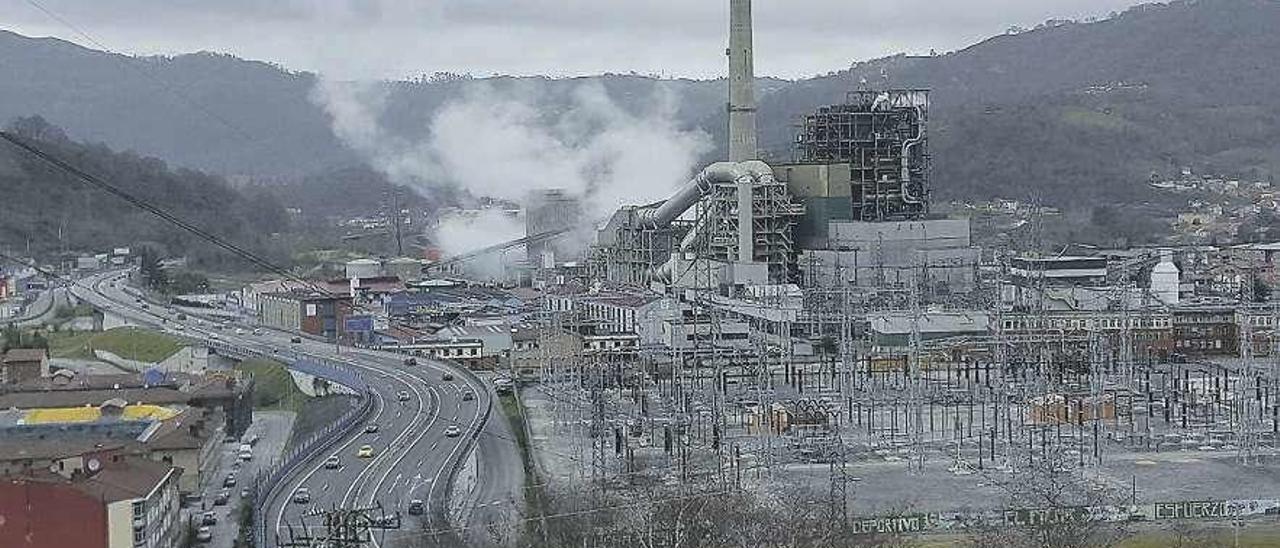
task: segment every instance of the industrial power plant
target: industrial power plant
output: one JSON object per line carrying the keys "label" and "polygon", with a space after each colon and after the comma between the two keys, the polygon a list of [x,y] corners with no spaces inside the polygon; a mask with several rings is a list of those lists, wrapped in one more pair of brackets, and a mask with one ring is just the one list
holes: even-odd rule
{"label": "industrial power plant", "polygon": [[[621,206],[576,247],[559,243],[586,224],[576,199],[556,190],[537,194],[526,207],[527,237],[495,248],[527,247],[527,282],[538,292],[536,311],[523,319],[508,363],[514,376],[537,387],[549,447],[570,447],[573,459],[546,452],[553,475],[623,492],[649,481],[762,488],[780,480],[829,486],[834,509],[872,530],[897,527],[881,520],[921,476],[938,485],[911,528],[946,528],[964,520],[1005,521],[1003,514],[954,514],[977,498],[998,496],[991,486],[1047,470],[1093,478],[1113,474],[1110,456],[1193,447],[1228,454],[1236,463],[1255,463],[1273,451],[1280,386],[1276,368],[1250,360],[1274,353],[1272,330],[1280,321],[1275,307],[1196,296],[1180,267],[1222,260],[1206,249],[1128,249],[1073,256],[976,247],[968,218],[941,216],[930,207],[934,187],[930,141],[930,90],[856,87],[834,103],[799,116],[788,159],[766,164],[757,143],[750,0],[730,3],[728,62],[728,158],[705,167],[662,202]],[[887,477],[857,478],[875,463],[894,463]],[[1137,503],[1113,514],[1148,518],[1157,511]],[[1172,497],[1175,486],[1151,484],[1152,498]],[[443,261],[427,270],[446,271],[457,263]],[[860,479],[879,487],[854,489]],[[1229,353],[1237,362],[1209,359]]]}

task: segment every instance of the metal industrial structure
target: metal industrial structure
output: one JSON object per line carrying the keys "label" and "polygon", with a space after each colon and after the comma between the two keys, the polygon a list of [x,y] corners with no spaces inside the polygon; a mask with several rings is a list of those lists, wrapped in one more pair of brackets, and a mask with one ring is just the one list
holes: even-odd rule
{"label": "metal industrial structure", "polygon": [[927,133],[929,95],[927,90],[894,90],[880,91],[861,90],[849,92],[846,103],[822,107],[803,118],[801,129],[796,138],[799,164],[848,164],[851,190],[852,221],[920,220],[928,213],[930,162]]}
{"label": "metal industrial structure", "polygon": [[[1103,464],[1106,451],[1148,451],[1170,446],[1233,450],[1240,461],[1253,463],[1275,450],[1280,431],[1279,307],[1187,302],[1174,253],[1151,250],[1115,262],[1106,256],[1039,256],[999,250],[986,256],[974,245],[969,220],[930,218],[929,92],[922,90],[860,90],[801,119],[792,162],[769,165],[757,159],[749,0],[732,0],[729,42],[729,160],[707,166],[664,202],[621,207],[598,233],[583,280],[543,295],[532,374],[547,399],[554,430],[592,496],[616,487],[653,484],[643,479],[735,489],[767,485],[795,462],[829,464],[831,516],[842,520],[850,516],[854,464],[900,463],[911,474],[943,473],[1009,482],[1032,472],[1079,476]],[[638,342],[624,347],[591,346],[613,325]],[[1185,354],[1232,351],[1239,363],[1188,363]]]}
{"label": "metal industrial structure", "polygon": [[[729,161],[710,165],[668,199],[656,204],[621,208],[599,233],[595,254],[598,277],[614,282],[643,285],[656,281],[679,286],[716,284],[783,283],[792,279],[797,249],[790,230],[804,211],[791,200],[785,185],[776,179],[772,169],[758,158],[755,114],[751,0],[730,0],[728,135],[729,139]],[[692,222],[679,220],[691,208],[696,213]]]}

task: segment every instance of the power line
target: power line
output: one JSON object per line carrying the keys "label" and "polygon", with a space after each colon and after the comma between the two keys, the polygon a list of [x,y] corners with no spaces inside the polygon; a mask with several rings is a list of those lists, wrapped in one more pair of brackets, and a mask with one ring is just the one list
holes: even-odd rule
{"label": "power line", "polygon": [[159,207],[97,177],[75,167],[55,156],[44,151],[23,139],[9,132],[0,132],[0,137],[19,149],[51,165],[68,173],[81,182],[91,187],[102,190],[160,218],[184,230],[253,264],[302,284],[322,294],[333,296],[332,292],[294,274],[288,270],[203,229],[194,225]]}

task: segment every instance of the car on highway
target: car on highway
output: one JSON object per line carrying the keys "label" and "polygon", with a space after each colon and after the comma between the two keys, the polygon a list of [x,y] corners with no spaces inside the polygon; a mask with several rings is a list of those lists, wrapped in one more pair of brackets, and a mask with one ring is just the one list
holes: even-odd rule
{"label": "car on highway", "polygon": [[366,433],[376,433],[380,430],[376,423],[370,423],[365,426],[364,431]]}
{"label": "car on highway", "polygon": [[299,487],[293,494],[291,498],[292,502],[300,504],[308,504],[311,500],[311,496],[308,488],[304,487]]}
{"label": "car on highway", "polygon": [[213,503],[216,506],[220,506],[228,504],[230,499],[231,493],[229,489],[221,489],[218,493],[214,498]]}
{"label": "car on highway", "polygon": [[417,362],[415,358],[411,357],[403,359],[403,365],[412,367],[417,365]]}
{"label": "car on highway", "polygon": [[205,543],[211,542],[213,537],[211,528],[207,526],[203,526],[198,529],[196,536],[196,539],[198,542]]}
{"label": "car on highway", "polygon": [[409,502],[408,509],[408,515],[420,515],[424,514],[425,510],[425,505],[423,501],[419,499],[413,499]]}
{"label": "car on highway", "polygon": [[338,469],[341,465],[339,457],[336,455],[332,455],[325,460],[324,467],[327,469]]}
{"label": "car on highway", "polygon": [[224,479],[223,486],[227,488],[234,487],[237,482],[237,476],[233,471],[232,473],[228,473]]}
{"label": "car on highway", "polygon": [[448,381],[453,381],[454,377],[452,373],[448,371],[445,371],[442,375],[442,380],[447,382]]}
{"label": "car on highway", "polygon": [[214,511],[209,511],[203,513],[201,517],[201,525],[216,525],[217,521],[217,517]]}
{"label": "car on highway", "polygon": [[238,335],[243,335],[246,333],[244,329],[240,328],[238,328],[235,330],[235,334]]}
{"label": "car on highway", "polygon": [[374,451],[372,445],[362,445],[358,450],[356,454],[358,458],[370,458],[374,456]]}
{"label": "car on highway", "polygon": [[475,399],[475,394],[472,390],[467,390],[462,393],[462,397],[463,401],[471,401]]}
{"label": "car on highway", "polygon": [[410,396],[408,392],[403,390],[398,392],[397,397],[399,401],[410,401]]}
{"label": "car on highway", "polygon": [[456,425],[451,425],[446,428],[445,433],[446,437],[458,437],[461,433],[461,429]]}

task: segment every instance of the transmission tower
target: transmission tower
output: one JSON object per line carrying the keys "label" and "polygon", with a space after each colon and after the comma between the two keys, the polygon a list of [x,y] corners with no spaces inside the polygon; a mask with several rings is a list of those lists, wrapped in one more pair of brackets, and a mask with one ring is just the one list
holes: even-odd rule
{"label": "transmission tower", "polygon": [[[318,509],[303,514],[296,529],[292,524],[286,524],[287,538],[282,537],[280,531],[277,532],[276,546],[283,548],[360,548],[381,544],[382,534],[375,540],[375,532],[401,528],[401,517],[398,511],[393,514],[387,514],[380,503],[373,506],[353,509],[335,508],[328,510]],[[316,526],[308,524],[307,518],[319,518],[320,524]]]}

